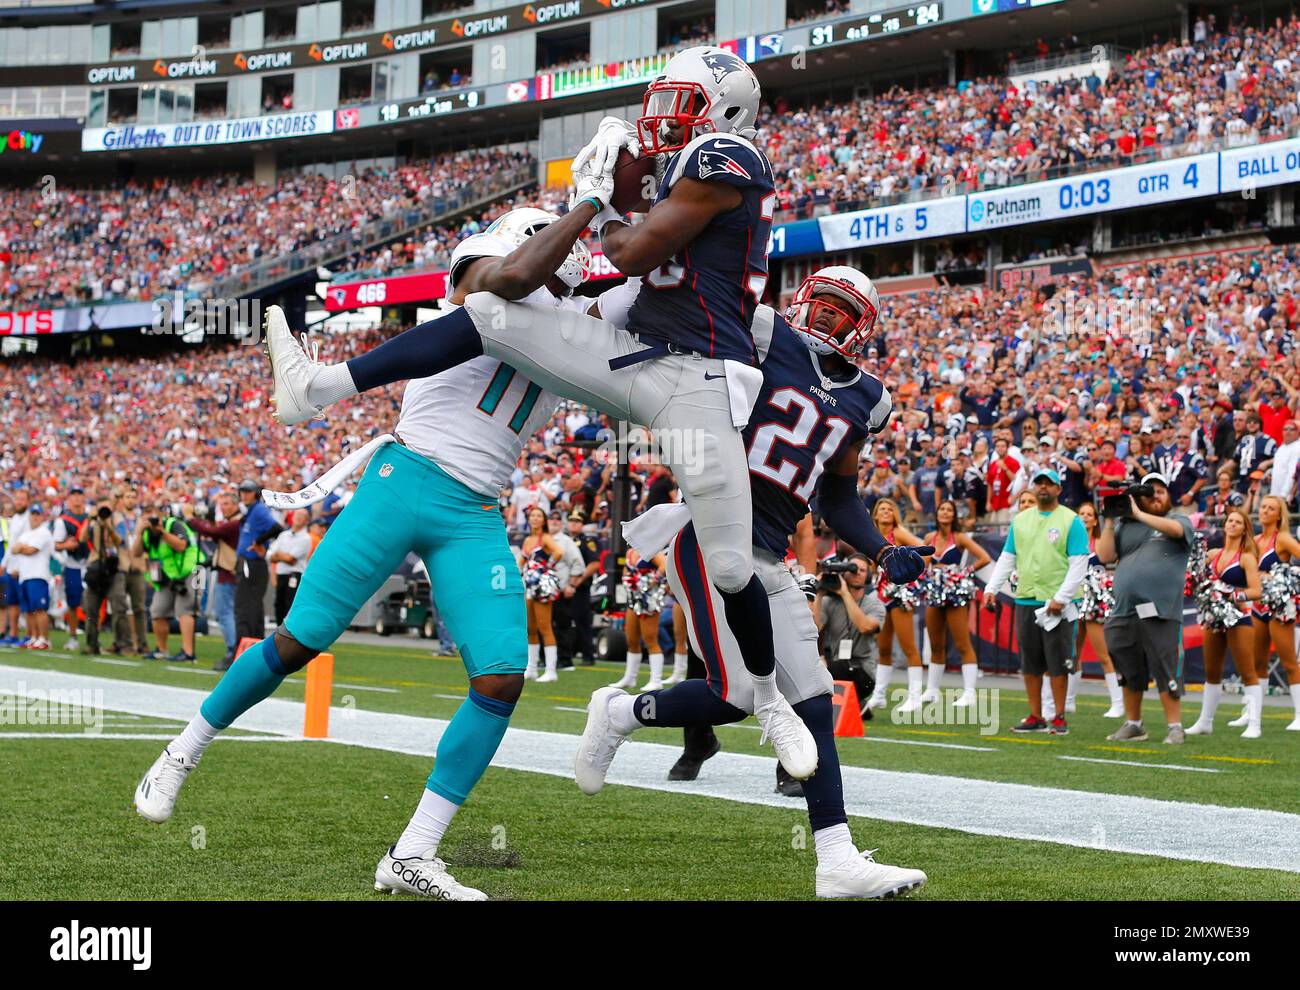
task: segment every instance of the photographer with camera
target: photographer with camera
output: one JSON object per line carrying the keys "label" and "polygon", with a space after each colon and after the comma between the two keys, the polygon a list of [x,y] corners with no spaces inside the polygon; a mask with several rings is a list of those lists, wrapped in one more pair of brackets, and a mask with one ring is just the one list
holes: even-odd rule
{"label": "photographer with camera", "polygon": [[220,521],[192,517],[188,502],[184,508],[187,520],[199,535],[216,541],[211,565],[217,579],[212,590],[213,610],[225,643],[226,651],[222,659],[215,664],[213,669],[219,671],[227,670],[233,662],[238,641],[235,616],[237,552],[241,523],[241,514],[239,500],[232,491],[224,491],[217,497],[216,508]]}
{"label": "photographer with camera", "polygon": [[1154,677],[1169,728],[1164,743],[1182,744],[1185,736],[1181,721],[1181,697],[1183,692],[1182,629],[1184,578],[1193,538],[1193,528],[1187,517],[1170,514],[1173,507],[1165,477],[1152,472],[1122,494],[1109,497],[1103,506],[1103,526],[1095,550],[1103,565],[1118,561],[1113,580],[1114,605],[1104,625],[1106,645],[1123,687],[1126,722],[1107,738],[1117,741],[1139,741],[1147,739],[1141,716],[1143,696],[1150,680]]}
{"label": "photographer with camera", "polygon": [[83,607],[86,617],[86,642],[82,649],[82,654],[93,655],[99,654],[100,612],[103,603],[107,601],[112,614],[115,644],[132,643],[134,632],[131,621],[130,604],[126,589],[126,575],[121,566],[121,552],[124,541],[117,528],[120,522],[109,499],[101,499],[94,514],[84,521],[76,537],[87,549],[84,579]]}
{"label": "photographer with camera", "polygon": [[868,593],[871,563],[864,554],[855,553],[846,558],[833,558],[819,563],[817,591],[813,604],[813,616],[819,632],[819,645],[827,666],[835,680],[852,680],[856,688],[863,719],[870,719],[873,714],[867,705],[876,687],[879,653],[876,636],[886,620],[886,609],[879,597]]}
{"label": "photographer with camera", "polygon": [[67,610],[65,614],[69,636],[66,647],[70,650],[76,647],[78,640],[78,610],[82,604],[84,587],[83,574],[89,552],[78,535],[87,518],[85,496],[81,488],[72,488],[67,492],[61,514],[52,521],[54,549],[61,565]]}
{"label": "photographer with camera", "polygon": [[[148,562],[148,578],[154,590],[150,611],[157,648],[144,658],[177,662],[195,662],[195,624],[202,596],[204,572],[200,564],[204,563],[195,532],[182,517],[170,514],[166,505],[155,505],[146,515],[132,548],[133,553],[144,553]],[[172,655],[167,654],[169,619],[176,615],[182,638],[182,651]]]}

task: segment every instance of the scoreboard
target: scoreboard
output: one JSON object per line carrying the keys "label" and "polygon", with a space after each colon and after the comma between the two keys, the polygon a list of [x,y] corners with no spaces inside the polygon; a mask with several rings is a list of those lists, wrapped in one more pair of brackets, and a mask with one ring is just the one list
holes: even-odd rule
{"label": "scoreboard", "polygon": [[879,36],[938,23],[943,17],[943,3],[936,1],[928,3],[920,3],[849,20],[811,26],[809,37],[809,46],[814,48],[838,43],[860,41]]}

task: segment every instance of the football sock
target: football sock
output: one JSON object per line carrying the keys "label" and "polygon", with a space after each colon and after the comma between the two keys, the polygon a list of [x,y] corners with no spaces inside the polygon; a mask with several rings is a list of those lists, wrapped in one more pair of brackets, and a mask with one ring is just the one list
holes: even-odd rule
{"label": "football sock", "polygon": [[830,695],[821,695],[793,705],[794,709],[814,737],[818,753],[817,769],[814,774],[802,782],[809,815],[810,824],[815,836],[822,830],[834,825],[847,823],[840,766],[833,731],[833,703]]}
{"label": "football sock", "polygon": [[483,354],[482,340],[469,314],[462,308],[447,315],[418,325],[386,341],[373,349],[345,363],[358,392],[362,392],[399,381],[429,377],[457,366]]}
{"label": "football sock", "polygon": [[471,688],[468,697],[458,709],[438,742],[434,767],[427,784],[429,790],[457,805],[465,801],[470,791],[486,770],[504,735],[514,708],[512,704],[488,697]]}
{"label": "football sock", "polygon": [[438,846],[458,809],[459,805],[426,788],[423,792],[419,803],[406,828],[394,846],[393,854],[395,858],[403,859],[415,856],[435,855]]}
{"label": "football sock", "polygon": [[528,643],[528,649],[526,673],[535,675],[537,670],[541,649],[540,643]]}
{"label": "football sock", "polygon": [[762,708],[774,702],[781,696],[776,683],[775,672],[763,676],[755,675],[751,676],[754,692],[754,705],[756,709]]}
{"label": "football sock", "polygon": [[282,664],[272,634],[243,653],[237,658],[200,707],[200,713],[209,724],[218,730],[224,729],[243,713],[272,694],[288,674]]}
{"label": "football sock", "polygon": [[745,711],[718,698],[705,680],[691,679],[664,690],[649,692],[632,697],[614,699],[621,704],[611,705],[610,711],[616,730],[621,731],[627,723],[624,714],[624,703],[630,704],[630,710],[637,724],[649,726],[685,726],[693,723],[724,724],[741,721],[749,715]]}
{"label": "football sock", "polygon": [[962,664],[963,691],[975,693],[979,669],[976,663]]}
{"label": "football sock", "polygon": [[357,394],[358,390],[346,363],[339,363],[321,368],[307,386],[307,401],[315,406],[324,407]]}
{"label": "football sock", "polygon": [[775,657],[770,610],[767,593],[755,573],[744,588],[738,591],[726,592],[718,589],[723,601],[727,624],[737,642],[746,668],[752,676],[771,675],[775,668]]}
{"label": "football sock", "polygon": [[195,715],[180,735],[167,746],[169,751],[182,753],[195,760],[199,759],[207,747],[219,735],[220,729],[212,725],[200,713]]}
{"label": "football sock", "polygon": [[851,836],[847,823],[839,823],[813,832],[816,854],[819,868],[833,868],[858,853]]}
{"label": "football sock", "polygon": [[649,655],[650,675],[651,682],[662,681],[664,662],[664,655],[660,652],[654,652]]}
{"label": "football sock", "polygon": [[545,661],[546,674],[551,674],[556,673],[558,665],[558,645],[546,645],[543,650]]}
{"label": "football sock", "polygon": [[1214,717],[1222,697],[1222,685],[1206,682],[1203,687],[1203,698],[1202,709],[1198,721],[1207,725],[1212,725]]}

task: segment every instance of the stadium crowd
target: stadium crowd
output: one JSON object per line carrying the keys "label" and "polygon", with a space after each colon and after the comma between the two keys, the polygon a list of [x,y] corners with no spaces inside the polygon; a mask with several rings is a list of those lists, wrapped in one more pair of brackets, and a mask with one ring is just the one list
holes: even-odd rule
{"label": "stadium crowd", "polygon": [[[1005,76],[976,78],[950,87],[911,89],[897,86],[858,101],[794,108],[780,98],[764,113],[757,141],[772,157],[784,218],[890,202],[904,196],[951,194],[1043,178],[1066,171],[1125,164],[1148,156],[1198,152],[1222,144],[1245,144],[1287,136],[1296,128],[1300,24],[1294,15],[1262,31],[1234,21],[1217,30],[1212,19],[1198,20],[1191,42],[1163,41],[1120,57],[1103,80],[1093,65],[1085,77],[1020,88]],[[271,188],[231,175],[177,182],[161,180],[88,190],[71,184],[4,191],[0,238],[0,302],[11,308],[141,299],[178,288],[196,289],[264,259],[294,252],[324,239],[445,196],[527,158],[517,153],[473,149],[391,169],[368,168],[351,182],[308,174],[285,175]],[[484,222],[477,218],[430,227],[397,246],[373,252],[360,264],[441,265],[456,239]]]}
{"label": "stadium crowd", "polygon": [[503,150],[477,150],[440,155],[416,164],[367,169],[352,180],[304,172],[282,176],[274,186],[264,186],[232,174],[179,182],[163,179],[99,189],[81,189],[60,181],[32,188],[9,188],[0,193],[5,220],[0,224],[0,305],[17,309],[37,304],[71,306],[108,301],[146,300],[176,289],[200,289],[262,260],[293,254],[336,234],[362,231],[366,225],[457,196],[469,186],[498,177],[504,185],[529,158],[522,153]]}

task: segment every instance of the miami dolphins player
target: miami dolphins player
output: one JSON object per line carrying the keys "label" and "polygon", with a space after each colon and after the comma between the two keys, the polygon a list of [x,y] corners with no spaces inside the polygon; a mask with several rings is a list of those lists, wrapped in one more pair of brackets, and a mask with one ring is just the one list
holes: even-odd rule
{"label": "miami dolphins player", "polygon": [[[363,605],[411,551],[423,557],[439,609],[461,651],[470,683],[469,693],[438,741],[435,766],[408,828],[381,860],[375,873],[375,889],[455,900],[483,900],[484,893],[456,882],[435,854],[442,835],[497,750],[523,686],[527,652],[523,587],[498,510],[498,498],[529,436],[555,412],[557,397],[494,358],[480,357],[442,374],[409,382],[392,439],[376,449],[352,499],[315,550],[283,626],[238,658],[181,734],[170,744],[138,784],[135,807],[147,819],[161,823],[171,815],[180,787],[214,737],[337,639]],[[488,291],[545,307],[598,311],[596,302],[570,295],[590,274],[590,255],[578,239],[586,222],[533,209],[515,209],[456,247],[449,270],[449,301],[459,305],[470,292]],[[270,328],[285,326],[282,310],[271,306],[266,319]],[[602,297],[610,307],[629,291],[620,287]],[[323,498],[333,484],[316,484],[315,494]]]}
{"label": "miami dolphins player", "polygon": [[[784,320],[765,305],[755,314],[754,333],[765,380],[745,434],[753,502],[753,537],[756,568],[773,608],[778,683],[818,742],[818,770],[803,783],[817,856],[816,892],[819,897],[888,897],[922,886],[927,878],[924,872],[878,864],[856,848],[848,828],[839,763],[833,735],[832,680],[820,657],[817,631],[805,597],[782,558],[813,498],[835,534],[891,572],[920,564],[933,547],[898,547],[885,542],[857,494],[858,463],[864,442],[887,425],[893,404],[884,384],[851,364],[877,326],[878,296],[871,279],[853,268],[832,265],[816,272],[803,281]],[[752,685],[738,652],[738,638],[723,617],[694,529],[683,506],[659,506],[627,526],[628,539],[644,554],[660,551],[667,539],[670,587],[685,611],[691,644],[706,664],[707,677],[635,696],[613,685],[594,691],[575,763],[575,780],[587,795],[599,792],[618,747],[639,727],[731,723],[745,718],[754,705]]]}
{"label": "miami dolphins player", "polygon": [[[741,434],[761,382],[750,323],[767,282],[767,241],[776,204],[771,164],[752,143],[760,96],[758,80],[741,58],[721,48],[702,46],[678,52],[648,89],[636,125],[608,117],[576,160],[573,213],[584,217],[600,235],[606,256],[622,273],[642,279],[625,326],[570,311],[518,302],[487,292],[467,295],[463,311],[423,324],[342,365],[317,365],[272,326],[269,339],[276,382],[276,414],[285,424],[309,419],[334,400],[410,377],[436,373],[483,354],[503,361],[548,389],[652,430],[690,508],[703,557],[755,688],[755,716],[788,772],[799,780],[813,774],[818,754],[814,739],[776,687],[770,604],[753,567],[751,502]],[[611,205],[615,161],[621,149],[661,157],[663,179],[642,223],[632,226]]]}

